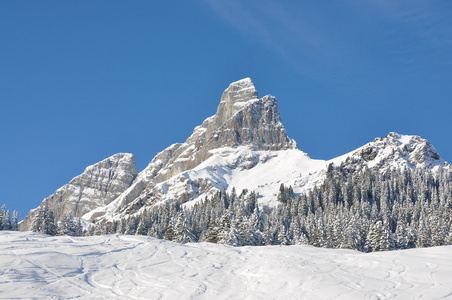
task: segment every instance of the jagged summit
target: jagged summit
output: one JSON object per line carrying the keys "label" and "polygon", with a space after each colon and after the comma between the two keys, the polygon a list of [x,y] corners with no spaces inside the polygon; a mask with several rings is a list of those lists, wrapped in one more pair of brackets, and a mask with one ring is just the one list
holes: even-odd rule
{"label": "jagged summit", "polygon": [[251,79],[250,78],[247,78],[231,83],[228,88],[224,91],[219,105],[217,110],[216,117],[218,121],[217,123],[221,125],[234,115],[238,111],[244,107],[249,101],[258,100],[258,93]]}
{"label": "jagged summit", "polygon": [[[157,199],[156,195],[168,194],[168,189],[164,183],[182,173],[194,169],[223,149],[229,153],[231,149],[246,148],[252,151],[273,151],[293,149],[297,149],[296,142],[289,138],[282,123],[276,100],[273,96],[268,95],[258,99],[258,93],[249,77],[230,84],[223,93],[216,114],[208,118],[199,126],[195,128],[192,135],[183,143],[176,143],[156,155],[146,168],[138,175],[132,186],[128,189],[108,208],[93,212],[88,218],[93,219],[99,217],[112,210],[122,211],[127,207],[136,207],[141,206],[145,199]],[[213,186],[206,181],[206,187],[193,187],[201,192],[209,190]],[[184,196],[178,196],[189,198],[194,196],[183,191]],[[238,155],[237,160],[243,160],[243,156]],[[235,162],[231,165],[240,163]]]}
{"label": "jagged summit", "polygon": [[257,100],[257,92],[250,78],[246,78],[230,84],[228,88],[223,92],[216,114],[208,118],[199,126],[195,128],[192,135],[183,144],[175,144],[158,154],[153,160],[149,166],[154,181],[160,182],[188,169],[192,169],[211,156],[213,150],[226,147],[236,147],[245,145],[256,150],[278,150],[293,149],[297,147],[295,141],[289,138],[281,121],[276,99],[270,95]]}
{"label": "jagged summit", "polygon": [[227,89],[223,92],[220,103],[226,102],[230,102],[234,103],[248,101],[253,99],[257,99],[258,93],[251,79],[248,77],[231,83]]}
{"label": "jagged summit", "polygon": [[228,146],[233,147],[246,144],[254,147],[260,150],[279,150],[292,148],[296,148],[296,144],[293,140],[289,139],[282,123],[278,108],[276,99],[272,96],[268,95],[258,100],[258,93],[251,79],[247,78],[231,83],[223,93],[216,114],[204,122],[199,129],[208,133],[210,143],[221,140],[221,145],[210,145],[217,149],[220,146]]}

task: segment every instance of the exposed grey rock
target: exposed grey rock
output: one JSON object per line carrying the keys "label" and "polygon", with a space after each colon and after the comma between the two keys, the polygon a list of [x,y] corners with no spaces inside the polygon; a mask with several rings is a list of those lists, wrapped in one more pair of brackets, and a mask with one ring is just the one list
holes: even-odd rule
{"label": "exposed grey rock", "polygon": [[71,180],[70,183],[60,188],[53,194],[45,199],[37,209],[31,211],[28,215],[20,224],[20,230],[29,230],[34,213],[40,208],[46,207],[52,210],[58,221],[65,213],[71,213],[73,216],[80,217],[96,208],[107,205],[125,191],[132,183],[137,175],[135,167],[135,159],[132,154],[120,153],[112,156],[98,163],[87,167],[84,172]]}
{"label": "exposed grey rock", "polygon": [[195,167],[212,155],[211,150],[226,147],[236,147],[240,145],[248,145],[256,150],[281,150],[297,148],[295,141],[289,138],[281,121],[276,99],[270,95],[257,100],[258,94],[250,78],[246,78],[230,84],[224,92],[215,115],[205,120],[202,125],[195,128],[193,134],[182,144],[175,144],[158,154],[149,165],[152,179],[156,183],[166,180],[177,174]]}

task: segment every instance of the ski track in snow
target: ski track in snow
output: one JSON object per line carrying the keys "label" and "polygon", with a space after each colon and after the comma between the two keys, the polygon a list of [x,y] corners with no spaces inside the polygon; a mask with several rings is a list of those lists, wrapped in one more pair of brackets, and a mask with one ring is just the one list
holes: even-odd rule
{"label": "ski track in snow", "polygon": [[75,298],[90,299],[395,299],[452,299],[452,246],[373,253],[367,254],[349,250],[324,249],[307,246],[234,247],[205,243],[184,245],[142,236],[115,235],[77,238],[48,236],[27,232],[0,232],[0,299],[71,299]]}

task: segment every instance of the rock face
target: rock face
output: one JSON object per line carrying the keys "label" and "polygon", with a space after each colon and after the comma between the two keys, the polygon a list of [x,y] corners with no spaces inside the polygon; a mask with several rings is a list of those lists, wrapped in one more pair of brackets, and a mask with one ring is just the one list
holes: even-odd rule
{"label": "rock face", "polygon": [[289,138],[281,121],[276,99],[271,96],[266,96],[260,99],[257,98],[257,92],[250,78],[246,78],[231,84],[224,92],[215,115],[207,119],[199,126],[195,128],[193,134],[182,144],[175,144],[158,154],[151,162],[147,169],[154,183],[158,183],[168,179],[184,171],[194,168],[212,155],[211,150],[226,147],[236,147],[240,145],[247,145],[256,150],[284,150],[297,148],[295,141]]}
{"label": "rock face", "polygon": [[29,230],[34,213],[41,207],[46,207],[52,210],[58,221],[65,213],[71,213],[73,216],[80,217],[93,209],[107,205],[121,194],[131,185],[137,174],[135,167],[135,159],[132,154],[118,153],[98,163],[87,167],[84,172],[70,181],[70,183],[60,188],[53,194],[45,199],[37,209],[30,211],[29,215],[20,223],[20,230]]}

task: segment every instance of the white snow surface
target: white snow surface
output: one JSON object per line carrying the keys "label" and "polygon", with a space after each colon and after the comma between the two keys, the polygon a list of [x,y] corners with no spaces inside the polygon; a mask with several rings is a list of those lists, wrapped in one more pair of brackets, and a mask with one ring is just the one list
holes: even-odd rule
{"label": "white snow surface", "polygon": [[26,232],[0,232],[0,299],[231,299],[452,299],[452,246],[371,253],[367,254],[350,250],[325,249],[302,245],[290,246],[237,247],[205,243],[184,245],[143,236],[116,235],[75,238],[65,236],[55,237]]}
{"label": "white snow surface", "polygon": [[[297,149],[293,149],[277,151],[259,151],[251,150],[245,146],[241,146],[236,148],[223,148],[210,151],[215,154],[192,171],[186,172],[189,176],[195,178],[199,175],[200,178],[212,178],[212,181],[219,183],[219,189],[225,189],[230,192],[234,187],[239,194],[243,189],[247,189],[259,192],[259,203],[262,205],[269,205],[273,206],[276,202],[276,198],[281,183],[287,186],[292,185],[296,193],[314,185],[307,185],[308,182],[313,184],[315,183],[314,176],[319,177],[318,173],[326,167],[326,162],[322,160],[316,160],[312,159],[305,153]],[[216,177],[211,174],[205,174],[203,170],[213,170]]]}
{"label": "white snow surface", "polygon": [[[164,182],[158,184],[154,187],[160,191],[162,201],[176,199],[182,194],[188,191],[193,193],[193,200],[186,203],[186,207],[190,207],[209,196],[213,196],[217,191],[225,189],[230,193],[234,187],[239,194],[245,188],[259,193],[259,204],[272,206],[276,205],[276,199],[281,183],[287,186],[291,185],[297,193],[312,187],[317,183],[323,173],[321,171],[326,168],[326,161],[310,159],[305,152],[295,149],[276,151],[256,151],[247,146],[240,146],[235,148],[226,147],[210,151],[213,155],[194,169],[183,172]],[[203,190],[197,189],[188,184],[199,180],[207,181],[210,185]]]}

